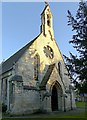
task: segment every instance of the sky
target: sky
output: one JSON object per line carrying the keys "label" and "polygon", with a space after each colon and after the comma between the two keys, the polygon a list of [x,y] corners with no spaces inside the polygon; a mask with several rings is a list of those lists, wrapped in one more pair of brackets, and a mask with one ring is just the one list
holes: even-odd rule
{"label": "sky", "polygon": [[[1,45],[0,48],[1,51],[1,46],[2,48],[2,56],[0,56],[0,62],[7,59],[11,56],[21,48],[36,37],[40,33],[41,17],[41,13],[43,10],[45,6],[44,2],[3,2],[2,5],[2,42],[2,46]],[[53,25],[55,38],[58,45],[62,54],[69,56],[69,51],[70,51],[74,54],[78,54],[69,42],[72,38],[73,33],[72,30],[71,26],[68,26],[67,24],[68,20],[67,15],[67,10],[70,10],[74,17],[78,8],[78,2],[49,2],[50,7],[53,17]]]}

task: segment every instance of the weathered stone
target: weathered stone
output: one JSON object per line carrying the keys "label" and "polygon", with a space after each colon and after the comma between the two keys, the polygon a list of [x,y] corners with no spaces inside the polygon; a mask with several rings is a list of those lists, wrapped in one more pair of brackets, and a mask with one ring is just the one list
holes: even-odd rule
{"label": "weathered stone", "polygon": [[[68,75],[68,72],[65,65],[62,55],[54,38],[54,34],[52,20],[52,13],[51,13],[49,5],[46,5],[44,10],[41,15],[41,32],[39,36],[35,38],[35,40],[28,45],[30,46],[27,45],[18,52],[12,57],[10,58],[10,62],[14,58],[17,60],[13,65],[12,68],[1,76],[0,77],[3,80],[0,80],[0,89],[2,89],[2,99],[5,104],[7,104],[8,111],[12,114],[27,114],[35,112],[40,110],[43,111],[51,112],[53,110],[59,111],[63,110],[64,111],[72,109],[76,107],[75,105],[74,92],[72,88],[71,86],[70,88],[70,79]],[[20,52],[20,57],[16,55],[19,55]],[[17,59],[14,57],[15,55]],[[3,88],[1,88],[2,84]],[[7,84],[6,82],[7,79]]]}

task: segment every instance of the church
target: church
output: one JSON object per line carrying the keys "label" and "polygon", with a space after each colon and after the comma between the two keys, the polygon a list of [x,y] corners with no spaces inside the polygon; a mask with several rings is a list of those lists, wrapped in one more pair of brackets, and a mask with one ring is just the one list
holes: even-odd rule
{"label": "church", "polygon": [[53,23],[53,19],[49,4],[45,1],[45,7],[41,15],[41,30],[39,35],[34,39],[9,58],[1,64],[0,73],[0,83],[1,99],[3,104],[7,105],[7,111],[11,114],[27,114],[34,113],[40,111],[44,112],[62,111],[66,111],[74,109],[76,107],[75,102],[74,94],[74,90],[71,84],[70,75],[69,77],[68,72],[61,53],[59,49],[56,41],[54,36]]}

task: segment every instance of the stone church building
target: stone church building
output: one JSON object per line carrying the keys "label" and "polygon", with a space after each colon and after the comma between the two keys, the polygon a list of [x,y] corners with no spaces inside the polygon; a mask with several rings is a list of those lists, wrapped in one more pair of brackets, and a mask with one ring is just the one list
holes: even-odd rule
{"label": "stone church building", "polygon": [[52,19],[53,19],[49,4],[45,2],[45,7],[41,15],[41,29],[40,33],[37,37],[22,48],[8,59],[1,64],[2,67],[1,72],[0,78],[1,98],[3,103],[7,105],[7,111],[11,113],[12,114],[27,114],[36,112],[40,110],[41,111],[51,112],[54,111],[65,111],[70,110],[75,108],[74,91],[72,85],[71,87],[70,77],[68,76],[68,72],[61,53],[54,37],[53,24]]}

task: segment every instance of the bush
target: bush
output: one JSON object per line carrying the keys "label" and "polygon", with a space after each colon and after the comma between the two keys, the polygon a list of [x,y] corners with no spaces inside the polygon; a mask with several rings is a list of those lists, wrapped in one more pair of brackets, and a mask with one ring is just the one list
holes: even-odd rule
{"label": "bush", "polygon": [[2,112],[6,112],[7,108],[7,104],[6,106],[3,102],[2,105]]}

